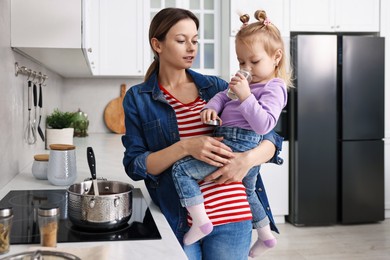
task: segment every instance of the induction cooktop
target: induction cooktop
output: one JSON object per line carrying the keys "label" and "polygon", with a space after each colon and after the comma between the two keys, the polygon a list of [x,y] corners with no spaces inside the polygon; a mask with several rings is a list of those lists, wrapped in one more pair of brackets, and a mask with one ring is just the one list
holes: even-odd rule
{"label": "induction cooktop", "polygon": [[12,207],[14,215],[10,239],[10,244],[39,244],[40,240],[39,229],[37,219],[37,209],[41,206],[56,206],[60,208],[60,215],[58,237],[58,242],[84,242],[107,241],[142,240],[148,240],[161,239],[161,236],[145,200],[140,189],[137,188],[133,190],[133,211],[130,219],[128,223],[116,229],[106,231],[84,230],[74,226],[68,218],[67,209],[67,190],[11,190],[0,202],[0,207]]}

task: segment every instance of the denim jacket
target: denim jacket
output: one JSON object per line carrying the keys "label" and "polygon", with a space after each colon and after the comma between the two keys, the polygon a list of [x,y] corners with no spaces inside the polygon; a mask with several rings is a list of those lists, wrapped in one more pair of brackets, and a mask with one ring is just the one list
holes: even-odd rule
{"label": "denim jacket", "polygon": [[[122,138],[122,142],[125,148],[123,163],[126,172],[129,177],[135,181],[144,180],[147,188],[152,200],[160,209],[166,218],[175,234],[181,242],[184,233],[188,230],[187,219],[187,212],[180,204],[179,198],[175,189],[171,174],[171,167],[166,170],[157,176],[149,174],[146,169],[146,158],[152,152],[156,152],[169,146],[180,140],[176,116],[174,110],[168,103],[158,85],[157,73],[154,73],[149,80],[140,84],[131,87],[127,92],[124,98],[123,105],[125,113],[125,123],[126,133]],[[207,76],[197,73],[192,70],[185,71],[191,76],[199,91],[199,95],[206,101],[210,100],[215,94],[227,88],[227,82],[215,76]],[[278,232],[274,222],[263,183],[259,173],[257,181],[257,192],[271,222],[271,227],[274,231]],[[278,156],[281,149],[283,139],[273,131],[263,137],[276,145],[277,150],[271,162],[278,164],[282,164],[283,160]]]}

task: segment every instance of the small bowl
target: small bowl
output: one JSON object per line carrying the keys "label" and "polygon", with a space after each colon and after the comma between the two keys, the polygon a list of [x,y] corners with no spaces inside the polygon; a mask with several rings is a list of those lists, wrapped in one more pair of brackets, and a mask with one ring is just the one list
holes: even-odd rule
{"label": "small bowl", "polygon": [[34,161],[32,167],[32,173],[35,178],[41,180],[47,180],[47,172],[48,166],[49,154],[39,154],[34,156]]}

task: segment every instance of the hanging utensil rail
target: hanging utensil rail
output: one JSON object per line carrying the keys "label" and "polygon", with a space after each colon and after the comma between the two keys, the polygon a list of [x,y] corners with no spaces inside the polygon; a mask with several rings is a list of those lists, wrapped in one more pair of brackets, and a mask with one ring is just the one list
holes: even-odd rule
{"label": "hanging utensil rail", "polygon": [[17,76],[20,74],[31,76],[39,82],[36,83],[39,83],[43,85],[43,86],[47,86],[44,84],[43,84],[48,78],[48,76],[39,72],[34,71],[24,66],[19,66],[18,62],[15,62],[15,76]]}

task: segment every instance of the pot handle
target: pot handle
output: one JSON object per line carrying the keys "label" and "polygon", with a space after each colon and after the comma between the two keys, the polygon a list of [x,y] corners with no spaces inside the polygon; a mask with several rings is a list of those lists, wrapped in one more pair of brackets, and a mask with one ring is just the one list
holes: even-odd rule
{"label": "pot handle", "polygon": [[96,164],[94,152],[92,148],[93,147],[87,147],[87,154],[88,164],[90,169],[91,175],[93,180],[96,180]]}
{"label": "pot handle", "polygon": [[95,207],[96,202],[94,198],[92,198],[89,202],[89,206],[91,209]]}
{"label": "pot handle", "polygon": [[120,197],[115,197],[114,202],[114,206],[117,207],[119,206],[120,201]]}

